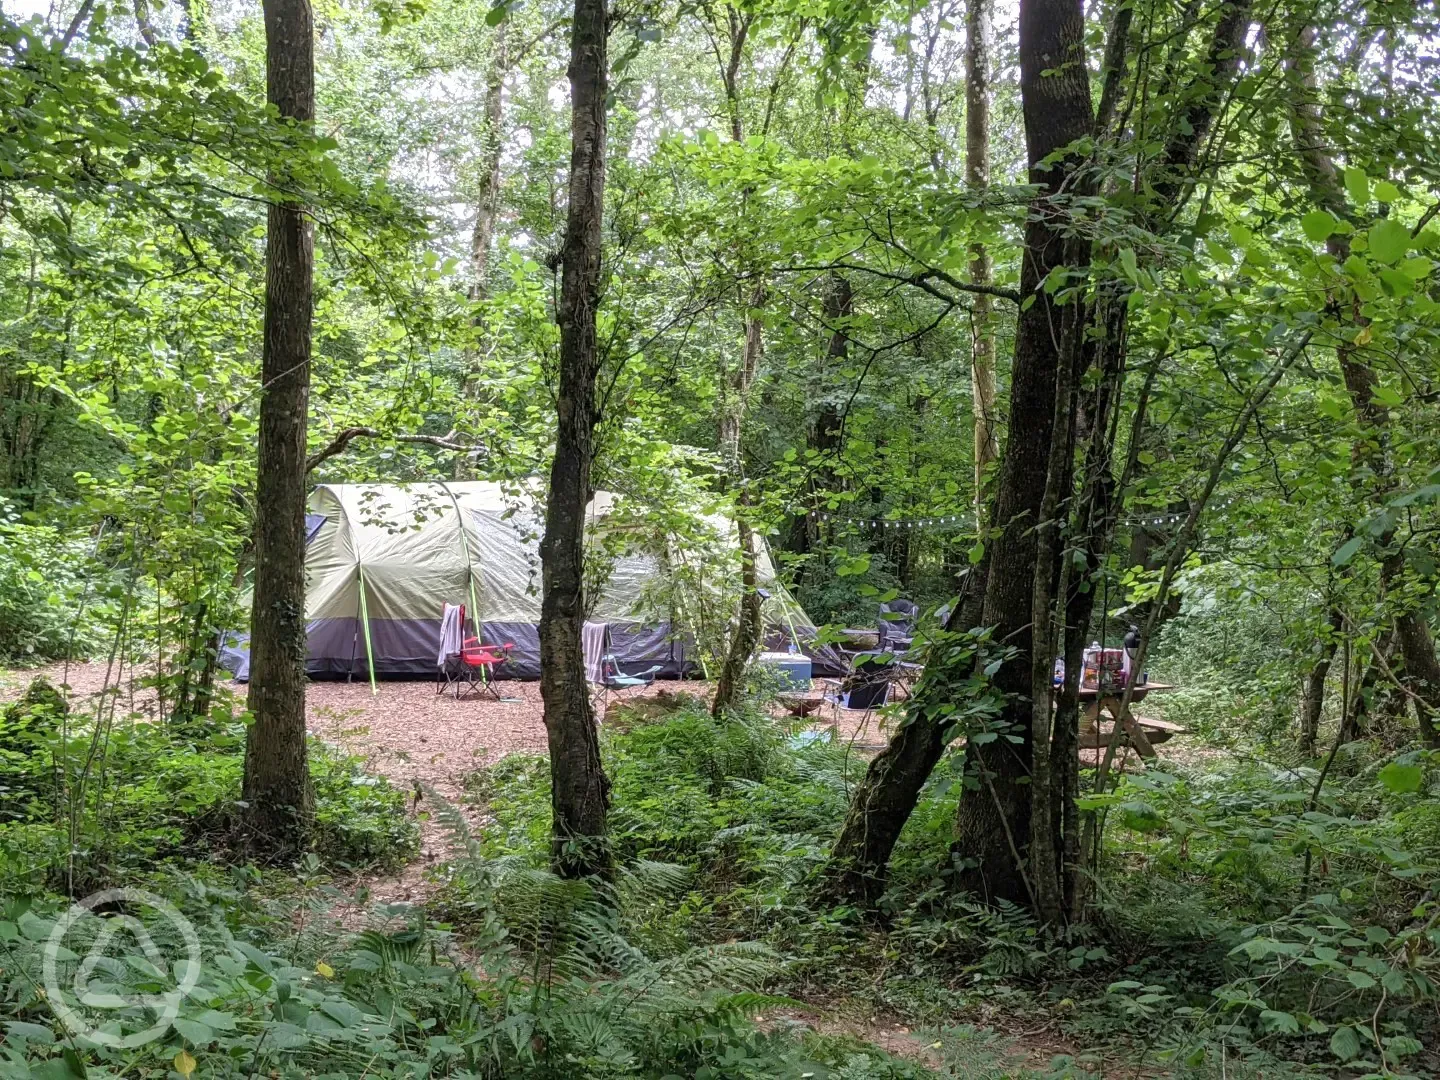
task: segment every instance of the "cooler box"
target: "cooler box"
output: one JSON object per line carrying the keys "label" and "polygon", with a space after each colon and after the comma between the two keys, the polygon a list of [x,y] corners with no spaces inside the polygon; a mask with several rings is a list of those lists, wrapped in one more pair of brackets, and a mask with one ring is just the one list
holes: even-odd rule
{"label": "cooler box", "polygon": [[801,653],[775,652],[760,653],[759,662],[777,674],[784,689],[805,691],[810,689],[810,683],[812,676],[812,662],[810,658]]}

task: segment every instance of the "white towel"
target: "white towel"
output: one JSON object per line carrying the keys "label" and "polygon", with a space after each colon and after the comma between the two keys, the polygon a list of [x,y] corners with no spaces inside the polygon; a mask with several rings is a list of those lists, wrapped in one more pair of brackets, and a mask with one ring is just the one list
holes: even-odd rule
{"label": "white towel", "polygon": [[440,649],[436,666],[444,668],[449,658],[458,655],[463,651],[462,607],[446,603],[443,610],[440,634]]}
{"label": "white towel", "polygon": [[594,622],[586,621],[582,628],[582,649],[587,679],[593,683],[601,683],[603,678],[603,660],[608,624],[603,622]]}

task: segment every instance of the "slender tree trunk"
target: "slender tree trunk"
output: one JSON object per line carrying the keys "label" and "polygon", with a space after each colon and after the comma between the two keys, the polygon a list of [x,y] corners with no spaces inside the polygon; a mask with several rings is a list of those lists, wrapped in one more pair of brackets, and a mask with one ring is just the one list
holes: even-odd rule
{"label": "slender tree trunk", "polygon": [[736,522],[741,559],[741,596],[736,626],[717,683],[711,713],[717,717],[734,707],[744,684],[745,670],[763,634],[762,600],[758,588],[756,539],[747,517],[750,502],[741,487],[744,477],[741,443],[742,428],[749,397],[763,351],[763,324],[754,313],[766,300],[764,286],[757,286],[749,297],[740,363],[725,376],[725,398],[722,404],[718,431],[720,451],[729,473],[729,481],[737,489]]}
{"label": "slender tree trunk", "polygon": [[1020,655],[997,672],[993,685],[1009,698],[1001,714],[1002,736],[986,743],[970,738],[966,753],[967,782],[957,816],[958,842],[971,866],[959,884],[986,898],[1034,905],[1033,887],[1025,869],[1031,835],[1032,708],[1033,598],[1037,555],[1036,526],[1040,518],[1055,435],[1056,387],[1060,364],[1075,364],[1076,320],[1080,304],[1057,305],[1041,285],[1060,268],[1083,269],[1088,262],[1088,246],[1065,237],[1065,194],[1082,194],[1086,185],[1073,158],[1047,163],[1049,156],[1093,133],[1094,121],[1085,56],[1083,10],[1078,0],[1020,0],[1021,94],[1031,181],[1038,189],[1027,220],[1020,289],[1029,304],[1018,317],[1006,451],[1001,461],[991,523],[1003,533],[993,546],[982,618],[998,644],[1015,648]]}
{"label": "slender tree trunk", "polygon": [[606,170],[607,14],[605,0],[575,0],[569,71],[572,100],[572,140],[567,223],[562,259],[562,285],[557,317],[561,333],[556,441],[542,541],[541,682],[551,767],[552,797],[552,863],[559,874],[573,877],[609,873],[612,864],[606,836],[610,787],[600,760],[597,732],[586,682],[581,637],[584,614],[584,529],[586,508],[590,500],[595,428],[599,421],[596,383],[600,364],[596,321],[601,282],[603,202]]}
{"label": "slender tree trunk", "polygon": [[509,68],[509,47],[510,19],[504,19],[495,29],[484,97],[485,139],[479,190],[476,199],[476,218],[471,239],[471,261],[472,281],[468,295],[473,303],[485,294],[490,252],[494,236],[502,177],[501,169],[503,145],[502,133],[505,78]]}
{"label": "slender tree trunk", "polygon": [[[1288,63],[1292,91],[1291,130],[1314,201],[1340,220],[1352,218],[1335,164],[1327,152],[1314,72],[1316,31],[1312,26],[1301,29]],[[1388,409],[1374,397],[1375,375],[1366,362],[1361,347],[1345,334],[1336,350],[1344,382],[1359,420],[1369,430],[1369,437],[1356,445],[1353,456],[1358,467],[1363,465],[1376,481],[1374,495],[1383,495],[1393,485],[1387,448],[1391,419]],[[1440,747],[1435,715],[1440,709],[1440,664],[1426,619],[1402,600],[1403,609],[1395,613],[1395,634],[1414,701],[1421,734],[1428,746]],[[1405,561],[1392,529],[1377,539],[1377,547],[1382,551],[1381,582],[1387,595],[1394,595],[1404,576]],[[1327,250],[1339,264],[1349,257],[1351,247],[1348,235],[1333,233],[1326,241]],[[1359,297],[1351,292],[1347,319],[1355,326],[1365,325]]]}
{"label": "slender tree trunk", "polygon": [[[719,717],[734,707],[744,686],[745,670],[763,635],[762,599],[758,590],[756,539],[747,517],[751,503],[743,488],[744,476],[741,436],[751,391],[763,352],[763,324],[758,314],[767,299],[764,283],[756,284],[747,299],[740,362],[722,374],[722,398],[718,428],[718,447],[728,473],[728,482],[736,493],[736,524],[741,560],[741,595],[735,628],[718,679],[711,715]],[[740,98],[739,75],[753,15],[742,14],[735,6],[725,6],[729,51],[721,70],[733,142],[743,143],[744,129]],[[747,213],[751,191],[747,188],[740,213]]]}
{"label": "slender tree trunk", "polygon": [[[807,448],[814,453],[816,462],[811,479],[811,489],[825,494],[838,490],[842,483],[836,465],[843,449],[842,418],[839,408],[830,397],[834,385],[833,372],[845,366],[849,356],[848,320],[853,313],[853,291],[849,280],[840,273],[827,274],[824,299],[825,318],[831,329],[824,360],[813,369],[808,396],[812,404],[806,427]],[[795,550],[812,551],[821,541],[820,530],[813,516],[802,520],[801,525],[805,530],[805,544],[793,546]]]}
{"label": "slender tree trunk", "polygon": [[[257,847],[274,855],[292,851],[306,843],[313,814],[313,794],[306,757],[305,666],[307,651],[305,608],[305,559],[306,445],[311,349],[313,245],[310,226],[301,204],[279,200],[268,207],[261,402],[259,412],[254,585],[251,627],[251,674],[249,704],[254,720],[247,734],[243,786],[246,825]],[[309,125],[315,116],[313,23],[309,0],[264,0],[268,98],[283,120]]]}
{"label": "slender tree trunk", "polygon": [[1302,751],[1308,756],[1313,756],[1317,753],[1320,722],[1323,713],[1326,684],[1338,643],[1338,635],[1342,632],[1344,615],[1338,608],[1332,607],[1327,620],[1330,633],[1317,642],[1319,652],[1303,681],[1301,703],[1300,730]]}
{"label": "slender tree trunk", "polygon": [[[966,0],[966,184],[978,195],[988,189],[992,14],[992,0]],[[992,297],[976,293],[971,310],[971,367],[974,450],[974,506],[977,524],[983,520],[985,475],[998,456],[998,439],[995,426],[996,379]],[[970,275],[975,284],[988,285],[992,282],[992,261],[984,243],[971,244]]]}
{"label": "slender tree trunk", "polygon": [[[893,849],[918,800],[921,790],[956,733],[955,705],[967,692],[964,684],[973,676],[976,662],[972,646],[963,640],[938,642],[925,656],[925,674],[906,710],[905,719],[881,753],[874,758],[854,792],[827,867],[825,888],[833,899],[871,906],[883,893]],[[978,627],[984,593],[984,566],[966,578],[945,629],[959,632]]]}

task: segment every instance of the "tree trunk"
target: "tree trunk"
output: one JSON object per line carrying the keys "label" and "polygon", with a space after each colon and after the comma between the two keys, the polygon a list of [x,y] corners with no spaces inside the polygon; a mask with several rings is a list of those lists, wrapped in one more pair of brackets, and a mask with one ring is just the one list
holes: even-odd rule
{"label": "tree trunk", "polygon": [[[963,685],[975,672],[975,655],[967,642],[939,642],[925,656],[925,674],[906,710],[906,718],[882,752],[874,758],[854,792],[827,867],[825,887],[833,899],[869,906],[879,899],[885,887],[891,854],[924,786],[955,734],[954,703],[965,691]],[[984,589],[984,568],[966,577],[967,591],[957,599],[945,629],[964,632],[979,625]]]}
{"label": "tree trunk", "polygon": [[1073,364],[1079,303],[1058,306],[1041,285],[1063,267],[1084,269],[1089,255],[1087,244],[1065,238],[1065,197],[1083,194],[1084,177],[1076,184],[1077,160],[1046,161],[1052,154],[1092,134],[1094,122],[1085,56],[1083,10],[1078,0],[1021,0],[1019,26],[1022,105],[1031,183],[1038,188],[1026,224],[1020,291],[1029,303],[1017,320],[1006,453],[1001,460],[991,523],[1003,531],[992,550],[982,617],[998,644],[1015,648],[1020,655],[997,672],[993,685],[1008,698],[1000,716],[1001,736],[987,743],[969,739],[966,752],[967,782],[957,816],[958,842],[968,861],[959,885],[989,900],[1006,900],[1033,906],[1035,900],[1027,869],[1031,831],[1030,779],[1033,760],[1031,725],[1032,604],[1038,551],[1035,530],[1042,508],[1055,425],[1057,377],[1061,363]]}
{"label": "tree trunk", "polygon": [[740,486],[743,482],[743,461],[741,451],[741,432],[749,397],[763,351],[763,326],[759,318],[751,314],[766,301],[764,286],[757,286],[749,297],[740,363],[725,376],[725,393],[719,421],[719,448],[729,473],[729,481],[736,490],[736,525],[741,557],[741,595],[736,626],[718,680],[711,714],[717,717],[734,707],[744,684],[745,669],[763,634],[762,599],[758,590],[756,539],[746,516],[749,511],[749,500]]}
{"label": "tree trunk", "polygon": [[758,588],[754,534],[744,516],[748,508],[741,499],[736,521],[741,553],[741,598],[736,627],[732,636],[729,649],[717,681],[716,693],[712,705],[712,715],[718,718],[734,707],[743,688],[746,667],[760,640],[763,628],[762,615],[762,600]]}
{"label": "tree trunk", "polygon": [[[989,146],[992,14],[992,0],[967,0],[966,23],[966,183],[977,196],[987,190],[989,179]],[[971,311],[971,364],[974,453],[974,505],[977,524],[982,522],[984,507],[984,484],[987,471],[998,455],[998,441],[995,425],[996,380],[994,367],[995,343],[992,314],[993,300],[989,295],[975,294]],[[973,283],[988,286],[992,280],[992,262],[984,243],[971,244],[970,272]]]}
{"label": "tree trunk", "polygon": [[[1063,238],[1064,212],[1055,199],[1075,171],[1074,159],[1046,169],[1040,164],[1050,154],[1089,133],[1093,124],[1083,52],[1083,20],[1080,6],[1072,0],[1023,0],[1021,10],[1022,91],[1032,182],[1041,188],[1031,207],[1022,272],[1022,293],[1035,299],[1019,318],[1011,395],[1010,442],[1001,465],[991,521],[1005,528],[1000,542],[988,545],[980,573],[968,576],[976,590],[955,607],[949,626],[958,629],[997,624],[996,642],[1021,648],[1022,657],[1002,667],[997,684],[1017,698],[1006,707],[1008,726],[1019,724],[1023,744],[1017,748],[1004,739],[967,745],[967,770],[980,786],[964,791],[959,821],[972,867],[964,884],[985,896],[1033,903],[1020,865],[1029,835],[1029,644],[1031,600],[1036,553],[1033,531],[1045,487],[1054,418],[1057,368],[1062,359],[1051,327],[1070,326],[1057,340],[1072,341],[1075,304],[1060,308],[1039,287],[1054,268],[1084,263],[1086,248]],[[904,724],[871,766],[855,793],[831,858],[829,878],[834,893],[861,901],[873,900],[883,888],[889,857],[923,785],[953,734],[953,717],[942,707],[952,699],[951,682],[973,674],[973,657],[961,648],[932,652]]]}
{"label": "tree trunk", "polygon": [[599,421],[596,384],[600,364],[596,322],[602,263],[602,223],[605,177],[608,15],[605,0],[575,0],[571,39],[572,148],[566,233],[562,255],[562,283],[557,318],[561,333],[556,441],[542,542],[541,681],[551,769],[552,795],[552,864],[559,875],[574,877],[609,873],[612,864],[606,836],[610,787],[600,760],[597,732],[585,675],[581,637],[584,614],[584,524],[591,488],[595,428]]}
{"label": "tree trunk", "polygon": [[493,41],[484,99],[485,133],[485,150],[476,202],[476,218],[471,239],[471,263],[472,281],[468,296],[473,303],[485,295],[490,249],[493,241],[502,176],[501,169],[503,145],[502,134],[504,85],[509,66],[509,47],[510,19],[506,18],[496,26]]}
{"label": "tree trunk", "polygon": [[[1326,149],[1314,75],[1315,29],[1308,26],[1301,31],[1287,64],[1292,84],[1291,130],[1314,201],[1342,221],[1352,218],[1335,164]],[[1373,396],[1376,379],[1357,345],[1345,334],[1335,349],[1343,379],[1357,416],[1372,436],[1356,445],[1353,455],[1356,465],[1365,466],[1375,478],[1374,496],[1384,495],[1393,484],[1387,450],[1391,418],[1388,409]],[[1395,614],[1395,635],[1414,699],[1421,735],[1429,747],[1440,747],[1440,734],[1433,719],[1440,708],[1440,665],[1431,633],[1424,616],[1407,606]],[[1377,547],[1382,551],[1381,582],[1386,595],[1393,595],[1404,574],[1405,561],[1391,529],[1377,539]],[[1349,257],[1351,248],[1349,236],[1334,232],[1326,241],[1327,251],[1341,265]],[[1364,325],[1359,297],[1351,293],[1347,319],[1354,325]]]}
{"label": "tree trunk", "polygon": [[[751,390],[763,352],[763,324],[757,313],[767,300],[764,282],[756,284],[747,298],[740,363],[721,374],[722,393],[718,426],[718,448],[728,473],[727,482],[736,493],[736,526],[741,559],[741,595],[735,628],[718,679],[711,714],[718,718],[734,707],[743,689],[745,670],[763,634],[762,599],[758,591],[757,556],[754,534],[746,517],[750,503],[743,489],[744,473],[741,436]],[[740,98],[739,74],[753,17],[728,4],[725,11],[729,50],[720,72],[725,94],[733,143],[743,143],[744,129]],[[739,213],[745,214],[751,191],[747,187]]]}
{"label": "tree trunk", "polygon": [[1300,733],[1302,750],[1308,757],[1317,754],[1320,722],[1324,705],[1326,683],[1336,650],[1339,635],[1343,628],[1343,613],[1337,608],[1332,607],[1327,620],[1330,633],[1317,641],[1319,652],[1303,681],[1301,702]]}
{"label": "tree trunk", "polygon": [[[251,677],[248,700],[254,721],[247,733],[243,789],[246,826],[256,847],[274,856],[293,851],[306,843],[313,814],[313,794],[306,757],[305,668],[307,649],[305,610],[305,557],[306,447],[311,349],[313,245],[309,223],[300,204],[281,200],[268,206],[262,389],[259,413],[254,585],[251,627]],[[309,0],[264,0],[268,99],[283,119],[309,125],[315,116],[313,23]]]}

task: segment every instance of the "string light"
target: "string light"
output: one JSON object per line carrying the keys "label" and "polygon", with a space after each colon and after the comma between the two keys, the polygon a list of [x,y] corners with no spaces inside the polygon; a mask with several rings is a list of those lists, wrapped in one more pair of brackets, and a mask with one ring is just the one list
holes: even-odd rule
{"label": "string light", "polygon": [[[948,528],[973,529],[976,521],[971,514],[951,514],[901,519],[883,519],[857,518],[830,511],[811,511],[809,516],[820,521],[834,522],[839,524],[893,530],[925,528]],[[1157,514],[1153,512],[1121,518],[1120,524],[1133,527],[1151,527],[1180,524],[1188,518],[1188,512],[1170,512]],[[1210,504],[1208,510],[1219,511],[1230,507],[1240,500],[1233,497]]]}

